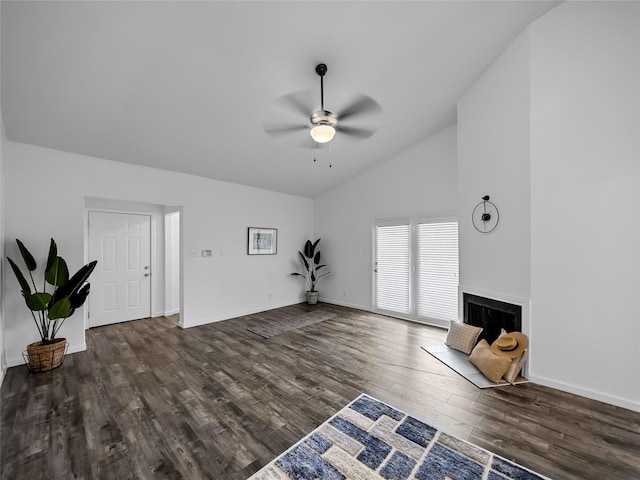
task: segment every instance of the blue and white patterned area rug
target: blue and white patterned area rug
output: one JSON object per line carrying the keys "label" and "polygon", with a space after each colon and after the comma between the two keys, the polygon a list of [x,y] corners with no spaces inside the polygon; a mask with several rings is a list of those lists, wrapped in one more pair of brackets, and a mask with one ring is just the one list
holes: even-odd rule
{"label": "blue and white patterned area rug", "polygon": [[405,413],[367,395],[363,394],[303,439],[252,476],[249,480],[332,480],[347,479],[370,480],[378,479],[459,480],[539,480],[547,478],[470,443],[444,433]]}

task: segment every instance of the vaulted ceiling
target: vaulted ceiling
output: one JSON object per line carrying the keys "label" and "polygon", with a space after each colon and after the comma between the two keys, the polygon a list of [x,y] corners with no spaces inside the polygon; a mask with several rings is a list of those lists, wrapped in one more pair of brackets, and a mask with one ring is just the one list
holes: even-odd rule
{"label": "vaulted ceiling", "polygon": [[[315,198],[356,174],[386,160],[456,121],[456,102],[465,91],[527,25],[559,3],[540,1],[343,2],[321,1],[272,2],[268,1],[136,1],[34,2],[1,1],[1,99],[3,120],[9,140],[124,162],[160,168]],[[325,108],[338,113],[359,93],[371,97],[383,108],[378,114],[354,116],[345,121],[345,126],[375,128],[374,136],[355,140],[339,133],[331,143],[316,149],[305,129],[275,138],[265,133],[263,124],[310,125],[307,115],[283,107],[280,97],[295,92],[309,104],[309,114],[320,106],[319,79],[314,70],[317,63],[328,64],[324,87]]]}

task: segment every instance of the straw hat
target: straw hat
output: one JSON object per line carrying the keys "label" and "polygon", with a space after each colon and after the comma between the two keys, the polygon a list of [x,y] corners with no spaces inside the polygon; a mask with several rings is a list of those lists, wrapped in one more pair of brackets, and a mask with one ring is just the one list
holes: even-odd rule
{"label": "straw hat", "polygon": [[527,345],[527,336],[520,332],[509,332],[511,333],[504,334],[498,337],[491,345],[491,351],[498,355],[509,358],[515,358],[521,355],[524,351]]}

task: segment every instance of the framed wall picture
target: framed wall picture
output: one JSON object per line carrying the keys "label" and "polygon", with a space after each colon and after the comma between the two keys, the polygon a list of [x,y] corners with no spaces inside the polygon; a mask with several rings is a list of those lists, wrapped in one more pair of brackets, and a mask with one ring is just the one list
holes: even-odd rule
{"label": "framed wall picture", "polygon": [[248,246],[247,251],[248,255],[273,255],[277,254],[277,229],[271,228],[264,228],[248,227]]}

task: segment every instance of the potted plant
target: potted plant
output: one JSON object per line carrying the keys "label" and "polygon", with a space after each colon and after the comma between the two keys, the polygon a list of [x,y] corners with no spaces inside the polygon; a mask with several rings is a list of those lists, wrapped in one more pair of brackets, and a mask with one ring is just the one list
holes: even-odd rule
{"label": "potted plant", "polygon": [[304,279],[309,289],[306,293],[306,299],[308,304],[317,304],[319,294],[316,290],[316,285],[320,278],[329,274],[329,271],[322,271],[327,265],[320,264],[321,258],[320,250],[316,251],[316,247],[320,241],[320,238],[313,243],[308,239],[305,244],[304,252],[298,251],[300,261],[304,267],[306,273],[302,274],[297,272],[291,273],[292,276],[299,276]]}
{"label": "potted plant", "polygon": [[34,258],[26,247],[20,240],[16,239],[22,257],[28,272],[30,283],[20,269],[11,258],[6,257],[20,285],[22,294],[40,335],[41,341],[30,344],[27,348],[28,364],[30,371],[48,371],[61,365],[67,346],[66,338],[55,338],[67,318],[74,314],[76,309],[82,306],[89,294],[90,284],[86,282],[98,262],[93,261],[79,269],[71,278],[65,260],[57,255],[57,247],[55,242],[52,238],[40,290],[37,285],[32,274],[37,268],[37,264]]}

